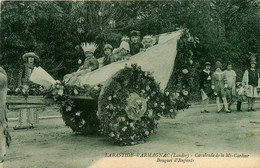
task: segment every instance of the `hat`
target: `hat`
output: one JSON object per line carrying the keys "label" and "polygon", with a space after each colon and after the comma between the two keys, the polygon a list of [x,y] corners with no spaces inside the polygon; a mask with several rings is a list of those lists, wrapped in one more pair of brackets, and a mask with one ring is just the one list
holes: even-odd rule
{"label": "hat", "polygon": [[114,54],[118,54],[119,52],[119,48],[115,48],[112,52]]}
{"label": "hat", "polygon": [[32,57],[36,60],[34,61],[39,61],[40,60],[39,56],[38,56],[33,52],[28,52],[30,53],[25,53],[22,57],[24,61],[27,61],[29,57]]}
{"label": "hat", "polygon": [[205,66],[210,65],[212,64],[210,62],[206,62],[205,65]]}
{"label": "hat", "polygon": [[113,49],[112,45],[108,44],[105,44],[103,49],[106,50],[104,49],[109,49],[113,50]]}
{"label": "hat", "polygon": [[131,39],[127,36],[123,36],[121,39],[121,41],[125,41],[129,42],[130,40]]}
{"label": "hat", "polygon": [[238,86],[242,85],[242,82],[236,82],[236,86]]}
{"label": "hat", "polygon": [[222,66],[221,62],[219,61],[217,61],[215,65],[216,68],[221,68]]}
{"label": "hat", "polygon": [[128,43],[124,41],[122,41],[119,48],[120,48],[120,50],[123,48],[129,51],[130,53],[130,48],[129,43]]}
{"label": "hat", "polygon": [[81,46],[85,54],[85,52],[90,52],[94,53],[97,47],[98,46],[94,43],[82,43]]}
{"label": "hat", "polygon": [[138,31],[134,30],[130,32],[130,35],[133,36],[140,36],[140,31]]}
{"label": "hat", "polygon": [[144,45],[146,43],[147,44],[148,42],[151,46],[155,44],[156,42],[156,38],[150,35],[145,35],[147,36],[144,36],[141,43]]}
{"label": "hat", "polygon": [[250,59],[250,64],[256,64],[256,54],[252,53],[249,54],[251,54]]}

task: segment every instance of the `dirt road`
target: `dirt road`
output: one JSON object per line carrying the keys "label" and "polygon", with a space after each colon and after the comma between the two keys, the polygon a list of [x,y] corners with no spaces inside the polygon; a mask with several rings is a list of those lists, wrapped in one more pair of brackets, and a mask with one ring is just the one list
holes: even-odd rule
{"label": "dirt road", "polygon": [[[187,153],[191,154],[200,153],[241,153],[253,156],[260,156],[260,150],[259,144],[260,140],[260,104],[257,104],[257,111],[251,112],[243,111],[245,112],[220,113],[218,114],[215,107],[210,107],[210,113],[201,115],[199,107],[194,107],[184,111],[180,111],[175,119],[161,119],[157,133],[151,136],[146,143],[133,146],[128,146],[122,147],[114,145],[107,141],[107,138],[103,136],[88,136],[74,135],[70,128],[66,127],[61,118],[49,119],[42,119],[39,126],[34,129],[28,129],[15,131],[10,129],[13,140],[11,147],[8,151],[5,163],[5,168],[84,168],[88,167],[96,161],[105,157],[106,154],[126,152],[139,153],[161,152],[174,153]],[[47,115],[60,115],[57,111],[44,110],[39,114],[42,116]],[[13,127],[17,121],[10,121],[9,128]],[[7,115],[10,117],[17,115],[15,112],[11,112]],[[246,110],[246,105],[244,105],[243,110]]]}

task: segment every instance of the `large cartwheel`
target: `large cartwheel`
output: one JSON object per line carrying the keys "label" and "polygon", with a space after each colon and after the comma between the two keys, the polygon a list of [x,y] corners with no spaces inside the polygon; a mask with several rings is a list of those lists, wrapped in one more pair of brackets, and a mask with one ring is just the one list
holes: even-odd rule
{"label": "large cartwheel", "polygon": [[133,65],[133,67],[127,67],[115,74],[103,87],[99,97],[98,104],[98,116],[100,120],[104,133],[112,140],[116,143],[122,145],[126,145],[135,144],[146,141],[148,137],[152,134],[157,127],[158,120],[159,120],[165,106],[160,103],[162,94],[161,96],[159,85],[151,75],[147,72],[142,71],[140,67]]}

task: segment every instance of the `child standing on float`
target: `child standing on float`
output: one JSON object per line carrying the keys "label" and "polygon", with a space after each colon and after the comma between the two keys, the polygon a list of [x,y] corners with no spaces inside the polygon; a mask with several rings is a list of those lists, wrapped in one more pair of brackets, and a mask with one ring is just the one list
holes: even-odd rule
{"label": "child standing on float", "polygon": [[212,92],[211,87],[211,79],[212,81],[211,76],[212,74],[210,70],[211,66],[210,62],[206,62],[205,64],[205,68],[202,72],[201,70],[200,77],[200,89],[202,100],[202,106],[201,113],[206,113],[210,112],[208,110],[209,97],[208,97],[211,92]]}
{"label": "child standing on float", "polygon": [[228,110],[228,105],[226,97],[226,92],[227,86],[223,71],[221,69],[222,65],[221,62],[217,61],[215,67],[216,69],[212,76],[212,89],[214,90],[214,94],[216,97],[216,102],[218,110],[217,112],[218,114],[221,110],[220,105],[220,98],[222,98],[224,106],[226,112],[229,113],[232,111]]}
{"label": "child standing on float", "polygon": [[[25,92],[28,90],[30,83],[31,83],[29,79],[34,68],[37,61],[38,62],[40,60],[39,56],[32,52],[30,52],[25,54],[22,57],[25,63],[22,66],[19,71],[18,82],[17,90],[18,89],[22,87],[22,88]],[[22,109],[20,110],[19,119],[19,124],[14,127],[14,130],[24,128],[24,126],[28,124],[29,126],[29,128],[34,128],[35,124],[37,124],[39,123],[39,119],[37,110],[34,109],[36,108],[25,108],[27,109]]]}

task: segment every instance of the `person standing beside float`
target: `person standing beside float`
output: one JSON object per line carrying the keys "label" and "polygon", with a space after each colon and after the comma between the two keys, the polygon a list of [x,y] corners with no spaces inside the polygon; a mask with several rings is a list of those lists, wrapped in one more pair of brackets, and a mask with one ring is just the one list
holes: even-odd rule
{"label": "person standing beside float", "polygon": [[255,111],[254,106],[255,102],[255,98],[259,98],[260,96],[260,76],[259,71],[256,67],[256,58],[253,54],[253,56],[251,56],[250,67],[250,69],[246,70],[244,73],[243,77],[242,82],[245,86],[245,92],[246,96],[248,99],[248,111]]}
{"label": "person standing beside float", "polygon": [[[28,52],[30,53],[25,53],[22,57],[23,61],[25,62],[21,67],[19,71],[18,80],[17,90],[21,89],[25,92],[27,92],[29,88],[30,84],[32,84],[33,83],[29,80],[32,72],[36,64],[40,60],[39,56],[32,52]],[[35,124],[38,124],[39,122],[39,118],[37,110],[36,110],[33,108],[27,108],[25,109],[21,109],[19,115],[19,124],[14,127],[14,130],[25,128],[25,124],[29,124],[29,128],[34,128]]]}
{"label": "person standing beside float", "polygon": [[212,73],[210,69],[211,67],[211,66],[210,62],[206,62],[205,65],[205,69],[201,71],[200,76],[200,89],[202,100],[202,106],[201,113],[206,113],[210,112],[208,110],[209,97],[208,97],[211,92],[212,92],[211,87],[211,79],[212,81],[211,77]]}
{"label": "person standing beside float", "polygon": [[227,64],[227,68],[224,72],[224,75],[225,81],[227,85],[227,89],[226,89],[228,105],[228,109],[231,110],[231,105],[235,102],[236,88],[236,73],[233,69],[232,71],[232,64],[230,63]]}
{"label": "person standing beside float", "polygon": [[227,86],[223,71],[221,69],[222,65],[220,61],[217,61],[215,66],[216,68],[216,69],[212,76],[212,89],[214,90],[214,94],[216,97],[216,102],[218,110],[217,112],[218,114],[221,110],[220,105],[220,98],[222,98],[224,106],[226,113],[230,113],[231,112],[228,108],[228,105],[226,97],[226,92],[228,85]]}

